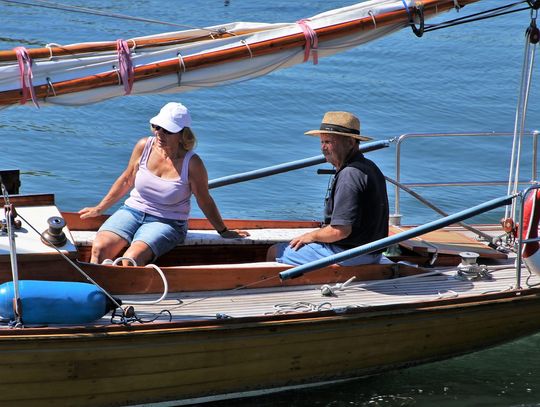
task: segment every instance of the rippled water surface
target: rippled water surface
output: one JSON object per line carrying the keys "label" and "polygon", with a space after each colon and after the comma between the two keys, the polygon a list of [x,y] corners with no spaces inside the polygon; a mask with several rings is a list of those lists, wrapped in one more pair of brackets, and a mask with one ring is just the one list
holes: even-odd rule
{"label": "rippled water surface", "polygon": [[[306,64],[243,83],[177,95],[130,96],[80,108],[68,107],[47,107],[37,110],[25,105],[0,110],[1,168],[20,168],[24,193],[56,192],[58,206],[71,212],[97,203],[125,167],[135,141],[148,134],[148,121],[166,101],[180,100],[191,109],[199,144],[197,150],[205,161],[211,179],[319,154],[317,138],[303,136],[304,131],[318,127],[323,113],[328,110],[349,110],[361,117],[363,132],[379,140],[415,132],[513,131],[524,49],[524,33],[530,21],[529,12],[520,13],[428,33],[419,39],[408,29],[347,52],[320,60],[319,65]],[[234,405],[287,406],[507,406],[538,405],[540,401],[538,335],[515,343],[449,361],[414,368],[344,384],[238,402]],[[198,27],[236,21],[290,22],[351,3],[344,1],[241,0],[141,1],[73,0],[72,5]],[[133,37],[168,31],[170,27],[9,3],[0,1],[0,48],[27,47]],[[403,145],[402,181],[506,180],[510,158],[511,138],[470,138],[409,141]],[[311,168],[212,191],[224,217],[287,219],[319,219],[328,179]],[[505,193],[505,187],[489,190],[461,187],[418,191],[445,210],[451,213]],[[405,223],[416,223],[436,218],[431,211],[403,196],[402,201]],[[534,77],[526,128],[533,130],[540,125],[539,81]],[[396,177],[395,147],[369,154],[389,176]],[[487,0],[443,16],[439,21],[506,4],[506,0]],[[529,139],[524,149],[523,179],[531,179],[531,144]],[[501,212],[481,216],[480,221],[497,221]],[[194,217],[201,214],[194,204]]]}

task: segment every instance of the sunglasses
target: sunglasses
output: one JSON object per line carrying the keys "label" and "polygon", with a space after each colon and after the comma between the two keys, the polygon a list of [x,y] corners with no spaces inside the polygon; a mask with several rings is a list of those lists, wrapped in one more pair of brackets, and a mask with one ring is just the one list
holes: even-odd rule
{"label": "sunglasses", "polygon": [[162,127],[157,125],[151,124],[152,129],[157,130],[155,131],[159,131],[161,130],[164,134],[169,135],[174,134],[174,133],[169,131]]}

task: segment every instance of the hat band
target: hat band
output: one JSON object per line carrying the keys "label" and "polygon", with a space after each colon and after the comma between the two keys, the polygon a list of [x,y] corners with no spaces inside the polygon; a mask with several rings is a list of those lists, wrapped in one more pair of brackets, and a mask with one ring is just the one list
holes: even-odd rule
{"label": "hat band", "polygon": [[325,131],[330,131],[346,133],[359,135],[360,131],[358,130],[345,127],[333,124],[322,123],[320,127],[320,130]]}

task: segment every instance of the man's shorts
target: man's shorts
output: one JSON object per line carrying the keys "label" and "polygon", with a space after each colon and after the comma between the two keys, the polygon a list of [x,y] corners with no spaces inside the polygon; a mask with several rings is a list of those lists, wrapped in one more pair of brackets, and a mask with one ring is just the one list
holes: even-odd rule
{"label": "man's shorts", "polygon": [[130,244],[135,241],[141,241],[147,244],[151,249],[155,257],[161,256],[172,249],[177,245],[183,242],[187,234],[187,220],[175,220],[158,217],[123,205],[103,223],[99,230],[113,232],[125,240]]}
{"label": "man's shorts", "polygon": [[[286,264],[295,265],[300,265],[309,263],[318,260],[343,252],[345,249],[337,245],[314,242],[307,244],[296,250],[292,249],[288,243],[280,243],[277,248],[276,255],[276,261]],[[378,254],[367,254],[354,257],[343,261],[337,264],[344,266],[352,266],[368,264],[393,263],[380,253]]]}

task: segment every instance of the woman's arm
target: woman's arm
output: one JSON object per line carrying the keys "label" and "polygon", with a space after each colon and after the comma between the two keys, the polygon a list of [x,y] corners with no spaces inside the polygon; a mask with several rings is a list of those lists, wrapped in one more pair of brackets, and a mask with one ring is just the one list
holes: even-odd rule
{"label": "woman's arm", "polygon": [[79,212],[81,219],[98,216],[105,212],[109,208],[122,198],[126,193],[130,191],[134,184],[136,172],[137,172],[140,158],[146,142],[147,138],[143,138],[137,142],[133,150],[129,161],[127,167],[119,177],[115,181],[108,192],[98,205],[91,207],[82,208]]}

